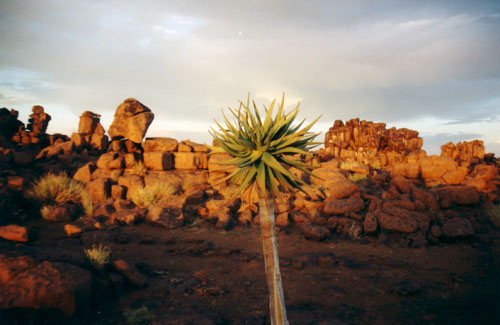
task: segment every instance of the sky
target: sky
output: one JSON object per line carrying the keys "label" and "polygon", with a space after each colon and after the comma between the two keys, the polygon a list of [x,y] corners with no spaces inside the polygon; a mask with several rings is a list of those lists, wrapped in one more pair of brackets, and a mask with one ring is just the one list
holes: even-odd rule
{"label": "sky", "polygon": [[485,142],[486,151],[500,156],[500,19],[500,1],[367,1],[336,0],[282,1],[210,1],[44,0],[0,0],[0,106],[19,110],[21,120],[26,123],[33,105],[42,105],[52,117],[48,132],[70,134],[77,131],[79,116],[85,109],[101,114],[101,122],[107,130],[117,106],[126,98],[135,97],[156,114],[146,136],[164,136],[210,143],[209,128],[222,119],[221,109],[238,106],[238,99],[245,100],[249,92],[259,107],[284,94],[286,107],[292,108],[300,101],[300,119],[312,120],[322,114],[313,131],[322,132],[317,139],[323,141],[324,135],[337,119],[358,118],[417,130],[424,139],[424,149],[430,154],[440,154],[440,144],[480,139]]}

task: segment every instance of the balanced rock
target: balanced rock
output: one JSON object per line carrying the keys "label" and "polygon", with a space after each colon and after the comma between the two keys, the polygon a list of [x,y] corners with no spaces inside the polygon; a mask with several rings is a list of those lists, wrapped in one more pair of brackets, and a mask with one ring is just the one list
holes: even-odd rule
{"label": "balanced rock", "polygon": [[108,132],[111,138],[124,137],[136,143],[141,143],[149,126],[154,119],[154,115],[149,108],[145,106],[134,98],[129,98],[119,105],[115,113],[113,122],[109,128]]}

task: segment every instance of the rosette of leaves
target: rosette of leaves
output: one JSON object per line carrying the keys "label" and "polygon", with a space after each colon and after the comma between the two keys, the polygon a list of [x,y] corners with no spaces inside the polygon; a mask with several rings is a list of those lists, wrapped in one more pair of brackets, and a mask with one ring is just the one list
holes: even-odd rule
{"label": "rosette of leaves", "polygon": [[233,118],[232,122],[223,112],[225,127],[217,122],[218,130],[212,128],[211,132],[216,146],[213,151],[224,151],[234,158],[219,164],[235,166],[235,170],[219,182],[230,180],[240,185],[234,196],[251,189],[256,183],[259,196],[259,206],[261,234],[265,264],[266,275],[269,291],[271,318],[271,324],[287,324],[286,311],[283,294],[276,241],[274,206],[273,197],[280,196],[280,185],[283,190],[303,189],[304,181],[289,170],[293,167],[307,173],[312,174],[306,163],[294,157],[296,155],[310,155],[309,150],[319,144],[312,141],[318,134],[308,132],[320,116],[311,123],[303,127],[305,119],[297,125],[293,125],[299,111],[299,104],[287,114],[284,110],[284,93],[282,99],[277,106],[277,113],[273,115],[275,107],[275,99],[268,108],[264,106],[265,113],[261,116],[253,100],[253,109],[250,108],[250,95],[245,103],[241,102],[238,110],[228,108]]}
{"label": "rosette of leaves", "polygon": [[237,166],[235,170],[220,182],[231,179],[240,184],[235,196],[240,194],[257,183],[260,194],[269,190],[274,196],[279,196],[279,184],[286,190],[301,189],[305,182],[288,169],[293,167],[307,173],[312,174],[306,163],[292,156],[298,154],[311,155],[309,150],[321,143],[312,141],[318,134],[309,132],[310,128],[315,124],[320,117],[303,128],[304,120],[297,125],[292,125],[299,112],[300,103],[288,113],[284,113],[284,94],[278,108],[277,114],[273,117],[273,110],[275,106],[275,99],[269,107],[265,107],[265,115],[262,119],[254,101],[252,110],[249,105],[250,96],[245,105],[241,100],[239,110],[228,108],[234,119],[232,123],[222,111],[226,127],[224,127],[216,121],[219,131],[212,128],[210,132],[214,138],[216,145],[235,158],[218,164]]}

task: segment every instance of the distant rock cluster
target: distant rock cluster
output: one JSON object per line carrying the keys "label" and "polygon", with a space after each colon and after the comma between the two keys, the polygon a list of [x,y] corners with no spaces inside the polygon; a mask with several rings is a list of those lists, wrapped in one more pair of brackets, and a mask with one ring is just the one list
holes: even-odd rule
{"label": "distant rock cluster", "polygon": [[[313,153],[314,172],[319,178],[312,177],[298,170],[291,171],[308,183],[303,192],[285,193],[275,201],[276,225],[281,228],[296,225],[309,239],[322,240],[335,233],[356,236],[363,234],[376,234],[380,230],[415,235],[411,241],[418,245],[428,241],[436,241],[444,234],[454,234],[452,225],[467,225],[467,235],[474,232],[472,224],[465,221],[447,222],[455,218],[450,209],[480,205],[482,199],[494,202],[500,201],[499,176],[496,160],[486,161],[483,142],[478,140],[455,144],[449,143],[442,146],[442,154],[428,156],[422,148],[423,141],[416,130],[387,128],[385,123],[368,122],[357,118],[344,122],[337,120],[325,136],[325,148]],[[244,193],[237,202],[229,198],[237,185],[222,181],[235,168],[221,163],[230,159],[229,155],[211,151],[209,146],[186,140],[180,141],[166,137],[144,137],[155,116],[150,109],[135,99],[129,98],[118,106],[107,136],[100,122],[100,115],[90,111],[82,112],[77,132],[69,138],[50,136],[44,133],[50,118],[39,105],[34,107],[28,130],[18,121],[16,111],[0,110],[0,124],[7,126],[1,131],[4,138],[11,137],[15,145],[0,152],[0,161],[13,166],[30,166],[34,164],[47,171],[69,170],[75,179],[83,183],[97,205],[96,216],[108,218],[110,222],[131,224],[144,219],[171,229],[198,218],[215,223],[219,228],[229,229],[233,223],[246,224],[258,223],[258,197],[255,190]],[[168,184],[184,196],[174,198],[150,211],[140,210],[130,201],[137,191],[154,187],[157,184]],[[29,148],[45,137],[50,144],[33,153]],[[29,182],[10,177],[10,188],[21,188]],[[436,219],[439,213],[451,216],[442,220]]]}
{"label": "distant rock cluster", "polygon": [[348,121],[344,124],[342,120],[336,120],[325,136],[325,148],[321,154],[324,161],[334,158],[350,159],[367,164],[378,166],[382,166],[393,165],[394,163],[414,161],[427,154],[421,148],[424,140],[419,136],[417,131],[404,128],[399,129],[394,128],[387,129],[385,123],[374,123],[370,121],[360,120],[357,118]]}

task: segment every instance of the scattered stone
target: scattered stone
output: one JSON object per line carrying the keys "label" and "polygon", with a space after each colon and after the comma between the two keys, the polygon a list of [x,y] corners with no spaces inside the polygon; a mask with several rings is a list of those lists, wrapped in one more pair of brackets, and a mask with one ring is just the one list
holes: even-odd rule
{"label": "scattered stone", "polygon": [[416,221],[410,217],[406,215],[401,216],[397,216],[391,215],[381,211],[377,211],[375,215],[381,228],[386,230],[404,233],[411,233],[417,231],[418,225]]}
{"label": "scattered stone", "polygon": [[145,277],[139,273],[139,271],[133,266],[132,266],[125,261],[120,259],[113,262],[114,269],[123,276],[133,285],[137,287],[142,288],[147,285],[147,281]]}
{"label": "scattered stone", "polygon": [[75,225],[71,224],[66,224],[64,227],[64,229],[68,237],[74,236],[79,234],[82,233],[83,230],[79,227]]}
{"label": "scattered stone", "polygon": [[149,212],[146,217],[146,221],[155,224],[159,225],[168,229],[175,229],[181,227],[184,223],[184,219],[183,214],[181,209],[173,207],[166,207],[154,206]]}
{"label": "scattered stone", "polygon": [[134,209],[123,209],[116,212],[111,215],[110,219],[110,223],[114,223],[116,221],[127,224],[128,225],[132,225],[140,221],[144,220],[147,213],[147,209],[141,209],[138,208]]}
{"label": "scattered stone", "polygon": [[61,311],[69,317],[73,315],[78,311],[85,311],[89,310],[91,299],[92,278],[90,272],[68,263],[44,261],[40,263],[27,256],[10,257],[0,254],[0,270],[2,270],[0,278],[0,288],[2,293],[0,297],[0,309],[15,308],[54,309]]}
{"label": "scattered stone", "polygon": [[24,186],[24,178],[20,176],[8,176],[7,179],[7,185],[11,190],[18,191],[22,191]]}
{"label": "scattered stone", "polygon": [[28,242],[29,238],[29,232],[27,228],[23,226],[15,225],[8,225],[4,226],[0,226],[0,237],[5,239],[7,240],[19,242]]}
{"label": "scattered stone", "polygon": [[71,204],[65,204],[67,205],[53,207],[48,214],[44,214],[42,215],[43,219],[51,221],[70,221],[77,217],[78,211],[78,210],[76,206]]}
{"label": "scattered stone", "polygon": [[363,228],[366,233],[375,233],[377,230],[378,224],[377,219],[374,214],[370,213],[367,213],[363,222]]}
{"label": "scattered stone", "polygon": [[306,239],[317,241],[321,241],[326,239],[330,237],[331,234],[328,228],[321,226],[314,226],[309,222],[302,222],[299,227],[303,234]]}
{"label": "scattered stone", "polygon": [[470,205],[477,204],[480,199],[479,193],[475,187],[462,185],[456,186],[449,185],[432,189],[431,192],[435,194],[439,199],[439,203],[442,208],[450,208],[453,204],[462,205]]}
{"label": "scattered stone", "polygon": [[442,232],[443,236],[451,238],[457,238],[470,236],[474,235],[474,230],[470,221],[467,219],[460,217],[455,217],[445,222],[442,228]]}
{"label": "scattered stone", "polygon": [[364,207],[364,202],[361,198],[338,199],[329,198],[325,202],[323,213],[327,214],[340,215],[348,214],[352,212],[356,212],[361,211]]}

